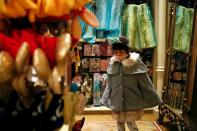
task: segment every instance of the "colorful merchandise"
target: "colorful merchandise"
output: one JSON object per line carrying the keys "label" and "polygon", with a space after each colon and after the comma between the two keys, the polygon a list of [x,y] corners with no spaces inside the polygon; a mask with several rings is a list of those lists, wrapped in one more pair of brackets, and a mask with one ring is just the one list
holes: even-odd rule
{"label": "colorful merchandise", "polygon": [[100,85],[101,87],[100,86],[101,93],[101,97],[102,97],[106,87],[107,87],[108,80],[108,76],[107,73],[105,73],[101,75],[101,81],[100,79],[101,83]]}
{"label": "colorful merchandise", "polygon": [[100,56],[107,56],[107,48],[108,44],[106,43],[99,43],[100,47]]}
{"label": "colorful merchandise", "polygon": [[121,15],[124,2],[124,0],[96,0],[95,4],[96,6],[96,12],[95,12],[97,17],[99,21],[99,27],[97,29],[97,38],[118,37],[121,33]]}
{"label": "colorful merchandise", "polygon": [[81,67],[84,72],[87,71],[88,73],[90,65],[89,60],[88,58],[85,58],[81,60]]}
{"label": "colorful merchandise", "polygon": [[113,45],[108,44],[107,49],[107,56],[112,56],[113,55],[112,46]]}
{"label": "colorful merchandise", "polygon": [[92,98],[93,100],[93,83],[92,76],[90,76],[86,74],[84,78],[84,81],[81,87],[81,94],[82,92],[85,96],[86,100],[86,105],[90,106],[88,105],[92,105],[93,101]]}
{"label": "colorful merchandise", "polygon": [[95,106],[99,106],[100,105],[100,101],[101,95],[100,97],[101,92],[100,87],[101,81],[100,83],[101,78],[101,74],[99,73],[93,73],[93,82],[94,80],[93,85],[93,105]]}
{"label": "colorful merchandise", "polygon": [[90,61],[90,65],[89,72],[100,72],[100,58],[90,58],[89,61]]}
{"label": "colorful merchandise", "polygon": [[92,51],[91,56],[95,56],[96,57],[100,56],[100,45],[98,44],[92,44],[91,48],[92,46]]}
{"label": "colorful merchandise", "polygon": [[[87,24],[81,20],[80,22],[82,30],[82,39],[86,42],[91,43],[95,43],[96,35],[96,29],[91,26]],[[95,7],[94,9],[94,4],[90,3],[91,4],[87,4],[85,7],[90,10],[90,11],[94,13]]]}
{"label": "colorful merchandise", "polygon": [[132,4],[126,5],[126,6],[123,12],[122,24],[123,34],[125,36],[129,39],[130,47],[134,49],[140,50],[141,49],[153,47],[157,46],[157,43],[156,36],[153,24],[153,20],[150,8],[146,3],[138,5]]}
{"label": "colorful merchandise", "polygon": [[173,49],[183,52],[188,53],[190,49],[191,37],[193,26],[194,9],[195,8],[188,8],[181,6],[178,5],[176,9],[176,21],[174,34],[173,39]]}
{"label": "colorful merchandise", "polygon": [[84,45],[84,51],[83,49],[84,53],[83,55],[86,56],[91,56],[92,50],[92,46],[90,44],[86,43]]}
{"label": "colorful merchandise", "polygon": [[[99,25],[98,21],[95,15],[88,9],[84,6],[91,1],[89,0],[10,0],[10,1],[2,0],[0,2],[0,24],[6,22],[5,26],[0,25],[0,84],[9,88],[11,88],[7,94],[7,100],[5,101],[0,98],[0,127],[9,131],[13,130],[30,131],[50,131],[59,130],[64,124],[68,124],[71,131],[75,121],[74,117],[76,113],[81,113],[85,107],[85,99],[84,95],[78,93],[79,84],[73,83],[71,86],[71,70],[73,63],[79,63],[79,54],[75,51],[72,58],[70,53],[71,48],[76,49],[77,43],[81,37],[82,32],[79,19],[95,28]],[[80,122],[81,129],[83,122]],[[52,28],[48,26],[52,24]],[[1,89],[1,94],[4,94]],[[98,54],[94,52],[96,56]]]}
{"label": "colorful merchandise", "polygon": [[107,69],[109,65],[109,60],[105,59],[101,59],[100,62],[100,71],[107,71]]}

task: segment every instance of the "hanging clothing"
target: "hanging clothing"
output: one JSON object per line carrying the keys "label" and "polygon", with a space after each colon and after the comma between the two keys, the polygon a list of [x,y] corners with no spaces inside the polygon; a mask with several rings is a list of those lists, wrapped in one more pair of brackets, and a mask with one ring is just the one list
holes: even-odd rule
{"label": "hanging clothing", "polygon": [[95,12],[97,17],[99,21],[99,27],[97,29],[97,38],[101,38],[114,37],[119,36],[121,33],[121,19],[123,4],[124,4],[124,0],[96,0],[95,4],[96,6],[96,12]]}
{"label": "hanging clothing", "polygon": [[183,52],[188,53],[190,48],[191,39],[193,26],[194,9],[192,8],[188,8],[178,5],[176,9],[176,14],[175,27],[173,39],[173,49]]}
{"label": "hanging clothing", "polygon": [[138,5],[132,4],[126,5],[124,11],[123,10],[122,27],[123,35],[127,37],[129,39],[130,45],[131,48],[139,50],[141,49],[154,47],[158,45],[157,44],[156,36],[154,28],[152,15],[149,6],[145,3],[143,4]]}
{"label": "hanging clothing", "polygon": [[108,12],[110,11],[107,11],[111,9],[110,8],[108,4],[110,0],[96,0],[95,4],[96,6],[96,11],[95,13],[97,18],[99,22],[99,28],[98,26],[97,30],[108,30],[108,24],[110,20],[109,18],[109,14]]}
{"label": "hanging clothing", "polygon": [[[80,20],[80,22],[82,30],[82,39],[87,42],[90,43],[95,43],[96,35],[95,36],[96,30],[96,29],[89,25],[84,22],[85,21]],[[91,2],[89,5],[88,3],[85,7],[90,10],[90,11],[94,13],[95,12],[95,8],[93,3],[92,5]]]}
{"label": "hanging clothing", "polygon": [[109,30],[119,30],[121,21],[120,22],[121,18],[121,15],[124,2],[123,0],[110,0],[110,3],[108,3],[108,6],[111,7],[109,11],[108,9],[109,12],[110,20],[108,24]]}
{"label": "hanging clothing", "polygon": [[137,16],[138,6],[133,4],[126,6],[123,12],[122,25],[123,35],[127,37],[129,41],[130,45],[131,48],[138,49],[140,48],[139,41],[139,36]]}

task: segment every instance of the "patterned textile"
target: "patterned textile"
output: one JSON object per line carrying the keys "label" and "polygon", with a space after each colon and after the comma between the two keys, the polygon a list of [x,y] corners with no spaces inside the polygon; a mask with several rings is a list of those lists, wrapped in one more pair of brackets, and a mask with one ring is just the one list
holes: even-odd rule
{"label": "patterned textile", "polygon": [[146,3],[138,5],[132,4],[126,6],[123,12],[122,25],[123,35],[127,37],[128,38],[130,43],[130,47],[136,49],[140,49],[154,47],[157,45],[157,42],[154,28],[153,24],[153,20],[151,12],[149,7]]}
{"label": "patterned textile", "polygon": [[96,0],[96,15],[99,21],[99,27],[97,29],[97,37],[100,38],[104,38],[118,36],[121,34],[121,15],[124,2],[124,0]]}
{"label": "patterned textile", "polygon": [[[80,22],[82,29],[82,39],[87,42],[91,43],[95,43],[95,39],[96,37],[95,32],[96,34],[96,29],[91,26],[87,24],[81,20]],[[94,12],[94,8],[93,4],[87,4],[86,7],[88,9],[93,12]]]}
{"label": "patterned textile", "polygon": [[192,8],[188,8],[181,6],[178,5],[176,9],[177,9],[176,12],[176,22],[174,35],[173,42],[173,48],[176,50],[187,53],[189,52],[190,45],[192,33],[193,23],[194,9]]}
{"label": "patterned textile", "polygon": [[108,12],[109,8],[108,4],[109,0],[96,0],[96,15],[99,21],[99,27],[96,29],[103,30],[108,30],[109,16]]}

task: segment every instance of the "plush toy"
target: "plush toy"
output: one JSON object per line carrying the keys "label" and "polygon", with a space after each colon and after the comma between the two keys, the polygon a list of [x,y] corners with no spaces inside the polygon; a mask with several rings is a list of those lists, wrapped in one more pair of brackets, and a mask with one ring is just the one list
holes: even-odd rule
{"label": "plush toy", "polygon": [[[51,19],[56,21],[61,20],[71,20],[71,31],[64,33],[57,37],[50,35],[50,32],[43,35],[39,34],[34,30],[28,29],[24,29],[18,30],[14,29],[7,35],[1,32],[0,33],[0,84],[8,84],[13,87],[14,91],[11,102],[12,108],[8,108],[8,114],[12,121],[8,124],[10,128],[21,130],[21,123],[27,125],[28,129],[24,130],[54,130],[62,125],[67,117],[67,121],[71,120],[70,123],[74,123],[74,115],[76,111],[74,107],[77,100],[77,96],[72,104],[73,96],[69,97],[70,101],[65,105],[69,107],[68,112],[61,113],[66,110],[64,104],[66,103],[62,97],[64,87],[69,83],[65,83],[66,75],[66,58],[71,48],[74,47],[81,37],[81,28],[79,22],[79,17],[88,24],[94,27],[98,27],[98,20],[94,14],[83,6],[91,0],[23,0],[0,0],[0,20],[3,19],[9,20],[9,18],[13,19],[18,18],[28,18],[30,25],[36,21],[42,22],[45,18],[47,22]],[[84,120],[83,119],[75,124],[76,129],[82,128]],[[34,80],[38,82],[34,85],[32,81],[29,81],[28,76],[33,70],[35,74],[30,74]],[[41,127],[34,127],[44,124],[49,129],[44,129]],[[78,88],[76,85],[72,87],[73,94]],[[11,126],[13,124],[16,126]]]}
{"label": "plush toy", "polygon": [[[22,30],[13,32],[13,37],[7,36],[1,33],[0,34],[0,44],[1,48],[0,57],[0,83],[3,84],[9,83],[9,85],[13,87],[15,94],[9,97],[15,97],[9,101],[13,107],[8,107],[8,118],[13,119],[10,123],[10,128],[15,127],[15,129],[23,130],[20,125],[19,121],[29,120],[29,122],[23,122],[30,125],[27,130],[31,130],[34,128],[44,130],[53,130],[60,127],[64,122],[63,112],[64,104],[62,97],[62,86],[61,81],[58,79],[66,74],[60,71],[65,70],[65,62],[65,58],[71,46],[71,38],[69,34],[65,34],[59,37],[52,37],[42,36],[43,39],[39,39],[40,35],[28,30]],[[40,125],[46,125],[47,129],[39,126]],[[35,85],[30,84],[33,82],[37,82]],[[44,84],[38,84],[38,79],[40,82]],[[22,40],[22,38],[24,42],[20,43]],[[30,123],[35,120],[36,122]],[[10,48],[11,46],[16,48]],[[22,117],[24,113],[25,117]],[[31,81],[33,79],[36,81]],[[54,50],[53,53],[51,50]],[[49,54],[48,51],[51,51]],[[44,43],[48,43],[47,45]],[[10,103],[7,104],[10,105]],[[17,104],[20,103],[20,105]]]}
{"label": "plush toy", "polygon": [[72,83],[71,86],[71,90],[72,92],[76,92],[78,89],[78,85],[76,83]]}

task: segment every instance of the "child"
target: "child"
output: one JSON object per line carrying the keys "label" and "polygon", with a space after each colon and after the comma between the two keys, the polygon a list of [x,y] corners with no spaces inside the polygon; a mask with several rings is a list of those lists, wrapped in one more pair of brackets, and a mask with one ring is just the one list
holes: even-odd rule
{"label": "child", "polygon": [[128,45],[128,40],[124,37],[119,37],[119,41],[116,42],[112,45],[113,55],[110,60],[108,70],[107,69],[108,77],[108,86],[105,90],[100,102],[104,105],[108,106],[108,97],[110,101],[110,107],[112,110],[112,117],[116,119],[117,123],[118,131],[125,131],[125,121],[130,131],[138,131],[135,121],[141,119],[143,113],[143,109],[153,107],[161,104],[161,100],[157,94],[154,86],[149,77],[147,73],[148,70],[145,65],[140,59],[139,53],[130,53],[130,49]]}

